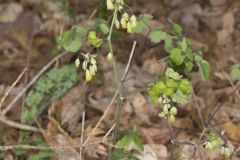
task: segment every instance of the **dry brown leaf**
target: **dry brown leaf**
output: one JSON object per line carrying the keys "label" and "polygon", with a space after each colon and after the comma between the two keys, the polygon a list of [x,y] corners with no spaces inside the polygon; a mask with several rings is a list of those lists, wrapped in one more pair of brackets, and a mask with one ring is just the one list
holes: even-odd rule
{"label": "dry brown leaf", "polygon": [[1,23],[14,22],[18,16],[23,10],[23,8],[21,4],[17,3],[8,3],[0,5],[0,21]]}
{"label": "dry brown leaf", "polygon": [[217,6],[226,4],[226,0],[210,0],[211,5],[213,6]]}
{"label": "dry brown leaf", "polygon": [[227,42],[231,40],[231,36],[234,30],[234,13],[232,12],[228,12],[224,14],[223,19],[223,29],[217,32],[217,41],[218,45],[222,45]]}
{"label": "dry brown leaf", "polygon": [[169,129],[166,127],[160,126],[162,127],[141,127],[140,130],[141,135],[143,142],[148,144],[160,142],[164,144],[166,142],[171,138],[169,133]]}
{"label": "dry brown leaf", "polygon": [[[44,133],[44,136],[46,140],[51,147],[63,147],[72,146],[76,145],[76,142],[62,130],[59,124],[52,118],[50,118],[49,121],[47,129]],[[61,160],[78,160],[79,156],[79,154],[76,150],[75,148],[63,148],[65,149],[58,148],[60,149],[55,149],[54,152],[55,152],[58,159]]]}
{"label": "dry brown leaf", "polygon": [[76,127],[80,127],[79,124],[79,120],[81,119],[83,111],[84,111],[85,107],[84,101],[86,96],[87,86],[80,83],[80,84],[73,88],[63,97],[52,105],[49,111],[50,116],[54,117],[62,126],[66,126],[65,127],[68,131],[72,133],[76,131],[77,130],[82,130]]}
{"label": "dry brown leaf", "polygon": [[236,124],[233,123],[233,122],[229,122],[223,125],[223,129],[225,130],[226,134],[228,137],[229,138],[235,141],[236,141],[240,142],[240,126]]}
{"label": "dry brown leaf", "polygon": [[135,94],[135,95],[128,98],[129,102],[132,104],[133,108],[133,110],[136,114],[137,118],[143,122],[141,123],[145,123],[150,124],[150,119],[149,121],[151,111],[146,99],[142,94],[138,93],[139,94]]}
{"label": "dry brown leaf", "polygon": [[164,72],[164,68],[165,70],[166,63],[164,63],[164,61],[159,62],[156,58],[151,58],[153,59],[148,59],[144,60],[143,67],[142,66],[143,71],[145,71],[151,74],[156,75],[162,75]]}
{"label": "dry brown leaf", "polygon": [[[101,144],[93,144],[95,145],[90,145],[86,146],[84,150],[85,152],[85,154],[88,158],[89,159],[91,158],[92,160],[92,158],[97,160],[101,158],[99,157],[106,156],[107,156],[108,153],[106,147],[105,147]],[[91,140],[90,138],[89,143],[94,142],[101,140],[102,140],[102,137],[91,137]]]}
{"label": "dry brown leaf", "polygon": [[223,25],[222,30],[218,31],[217,34],[217,41],[218,45],[222,45],[231,40],[232,38],[232,34],[234,30],[234,26],[235,22],[234,15],[238,10],[239,12],[240,6],[240,2],[238,1],[233,1],[232,3],[225,14],[224,14],[222,19]]}
{"label": "dry brown leaf", "polygon": [[4,156],[4,160],[14,160],[14,159],[13,155],[9,152],[7,152]]}
{"label": "dry brown leaf", "polygon": [[167,147],[161,144],[147,144],[142,147],[144,147],[144,151],[143,152],[138,154],[134,154],[134,156],[135,156],[141,160],[156,160],[163,159],[167,158],[168,154],[167,149]]}

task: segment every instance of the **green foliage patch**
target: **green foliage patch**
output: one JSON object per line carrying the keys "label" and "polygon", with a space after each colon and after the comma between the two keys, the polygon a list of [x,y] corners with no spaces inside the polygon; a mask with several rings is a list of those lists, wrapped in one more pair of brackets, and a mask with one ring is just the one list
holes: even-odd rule
{"label": "green foliage patch", "polygon": [[41,77],[39,79],[34,87],[28,92],[26,97],[24,110],[21,118],[23,123],[32,124],[34,121],[43,110],[54,101],[58,99],[63,95],[70,89],[75,85],[81,76],[79,76],[77,69],[74,65],[62,65],[64,66],[57,67],[50,70]]}

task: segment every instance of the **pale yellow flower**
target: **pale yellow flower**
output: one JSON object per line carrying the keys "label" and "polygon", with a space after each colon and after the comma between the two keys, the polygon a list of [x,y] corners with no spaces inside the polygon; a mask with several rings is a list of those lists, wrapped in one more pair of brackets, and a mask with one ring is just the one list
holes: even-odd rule
{"label": "pale yellow flower", "polygon": [[124,17],[125,21],[127,21],[129,20],[129,16],[128,13],[124,12],[122,16],[123,19]]}
{"label": "pale yellow flower", "polygon": [[121,26],[124,30],[125,29],[127,28],[127,24],[126,20],[122,17],[120,21],[121,22]]}
{"label": "pale yellow flower", "polygon": [[89,70],[87,68],[86,73],[86,81],[90,81],[92,78],[92,76]]}
{"label": "pale yellow flower", "polygon": [[120,24],[119,20],[115,19],[117,20],[114,21],[116,29],[119,29],[120,28]]}
{"label": "pale yellow flower", "polygon": [[107,9],[110,10],[114,10],[114,5],[112,0],[108,0],[106,1],[107,7]]}
{"label": "pale yellow flower", "polygon": [[135,16],[133,14],[130,19],[131,24],[134,29],[137,25],[137,21]]}
{"label": "pale yellow flower", "polygon": [[112,61],[113,55],[110,51],[107,56],[107,60],[110,61]]}
{"label": "pale yellow flower", "polygon": [[128,33],[132,33],[133,32],[133,28],[131,22],[128,22],[127,25],[127,31]]}
{"label": "pale yellow flower", "polygon": [[78,69],[80,65],[80,61],[78,57],[75,61],[75,65]]}

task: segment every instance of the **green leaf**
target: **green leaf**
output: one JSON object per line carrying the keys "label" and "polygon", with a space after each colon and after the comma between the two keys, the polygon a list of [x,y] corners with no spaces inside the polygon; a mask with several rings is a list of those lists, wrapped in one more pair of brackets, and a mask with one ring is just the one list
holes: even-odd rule
{"label": "green leaf", "polygon": [[67,51],[72,52],[76,52],[81,48],[83,39],[85,36],[87,32],[86,31],[84,28],[77,26],[73,26],[71,30],[70,31],[66,31],[61,35],[60,36],[59,38],[58,36],[58,44],[60,41],[61,46],[63,46],[63,48]]}
{"label": "green leaf", "polygon": [[158,104],[160,102],[158,101],[159,95],[158,90],[152,89],[148,92],[152,102],[155,104]]}
{"label": "green leaf", "polygon": [[102,33],[104,34],[108,34],[109,32],[109,28],[107,24],[105,23],[100,23],[99,27]]}
{"label": "green leaf", "polygon": [[178,74],[180,73],[175,72],[172,68],[167,68],[166,73],[165,71],[166,76],[175,80],[179,80],[183,77],[182,76]]}
{"label": "green leaf", "polygon": [[166,80],[166,83],[167,87],[174,88],[178,86],[178,85],[173,79],[170,79]]}
{"label": "green leaf", "polygon": [[192,61],[194,58],[194,54],[192,52],[192,48],[191,47],[187,47],[186,52],[185,53],[187,58]]}
{"label": "green leaf", "polygon": [[173,48],[170,52],[170,58],[173,63],[177,65],[181,65],[183,62],[184,58],[181,53],[181,50],[178,48]]}
{"label": "green leaf", "polygon": [[185,73],[188,74],[192,71],[193,67],[193,63],[190,61],[188,61],[185,65]]}
{"label": "green leaf", "polygon": [[178,91],[174,94],[172,96],[173,101],[181,104],[186,104],[188,102],[187,97],[187,96],[183,94],[180,90],[176,90]]}
{"label": "green leaf", "polygon": [[40,77],[36,83],[36,85],[27,93],[26,97],[24,110],[22,115],[21,120],[23,123],[32,124],[36,118],[40,115],[43,110],[54,101],[61,97],[63,95],[70,89],[75,85],[82,75],[83,74],[79,75],[78,72],[77,68],[73,65],[62,65],[64,66],[57,67],[50,70]]}
{"label": "green leaf", "polygon": [[233,81],[234,80],[239,80],[240,78],[240,65],[236,64],[231,67],[230,75]]}
{"label": "green leaf", "polygon": [[208,62],[204,60],[202,61],[201,62],[199,66],[201,78],[204,82],[205,81],[209,78],[210,70],[210,66]]}
{"label": "green leaf", "polygon": [[25,149],[16,149],[15,152],[16,155],[19,156],[20,156],[27,153],[27,150]]}
{"label": "green leaf", "polygon": [[139,160],[135,157],[134,157],[130,151],[125,151],[125,152],[119,149],[114,149],[112,155],[111,160],[124,160],[122,159],[131,160]]}
{"label": "green leaf", "polygon": [[128,147],[132,140],[132,137],[128,135],[126,135],[120,139],[117,143],[117,145],[124,147]]}
{"label": "green leaf", "polygon": [[159,43],[164,40],[165,40],[167,36],[166,32],[165,32],[158,30],[153,30],[149,33],[148,38],[154,43]]}
{"label": "green leaf", "polygon": [[164,82],[160,80],[154,85],[154,90],[159,91],[160,91],[166,88],[166,86]]}
{"label": "green leaf", "polygon": [[173,42],[172,37],[168,36],[167,36],[164,41],[164,47],[167,52],[168,52],[172,49],[173,45]]}
{"label": "green leaf", "polygon": [[188,95],[192,92],[192,87],[188,80],[186,79],[184,79],[180,81],[178,88],[183,94]]}
{"label": "green leaf", "polygon": [[210,72],[210,67],[209,63],[205,60],[199,55],[195,55],[195,60],[199,68],[200,74],[202,80],[205,81],[209,78]]}
{"label": "green leaf", "polygon": [[186,38],[185,37],[181,40],[183,41],[178,42],[179,47],[180,47],[182,52],[186,52],[188,46]]}
{"label": "green leaf", "polygon": [[54,153],[50,151],[41,151],[39,152],[38,153],[31,156],[30,156],[29,160],[41,160],[45,158],[52,157],[50,156]]}
{"label": "green leaf", "polygon": [[173,22],[171,26],[172,26],[172,30],[177,36],[181,36],[182,35],[182,31],[183,31],[181,26],[178,24]]}
{"label": "green leaf", "polygon": [[130,129],[129,129],[128,133],[119,140],[118,139],[117,145],[119,145],[119,146],[128,148],[129,150],[134,149],[138,149],[136,150],[142,151],[143,149],[143,147],[140,136],[139,135],[139,130],[137,126],[135,126]]}
{"label": "green leaf", "polygon": [[174,89],[170,88],[165,88],[167,89],[164,89],[162,93],[166,96],[170,96],[174,93]]}
{"label": "green leaf", "polygon": [[96,36],[96,32],[94,31],[90,31],[88,35],[88,40],[94,47],[99,48],[102,44],[103,42],[104,41]]}
{"label": "green leaf", "polygon": [[148,14],[143,14],[141,18],[138,22],[136,28],[135,26],[135,31],[136,33],[140,33],[142,30],[148,26],[149,22],[153,17],[152,15]]}

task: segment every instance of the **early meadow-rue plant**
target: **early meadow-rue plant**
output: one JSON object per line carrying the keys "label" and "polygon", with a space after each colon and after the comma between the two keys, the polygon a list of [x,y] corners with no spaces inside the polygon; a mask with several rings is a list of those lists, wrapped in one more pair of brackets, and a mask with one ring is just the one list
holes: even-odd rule
{"label": "early meadow-rue plant", "polygon": [[160,77],[154,84],[151,84],[151,89],[149,90],[149,94],[153,102],[157,104],[162,104],[163,106],[163,111],[158,116],[168,118],[169,122],[171,123],[175,122],[175,117],[177,114],[177,109],[174,105],[174,103],[178,103],[182,104],[186,103],[188,98],[192,91],[192,87],[189,81],[181,76],[180,74],[176,72],[171,68],[167,68],[166,73],[165,71],[165,76]]}

